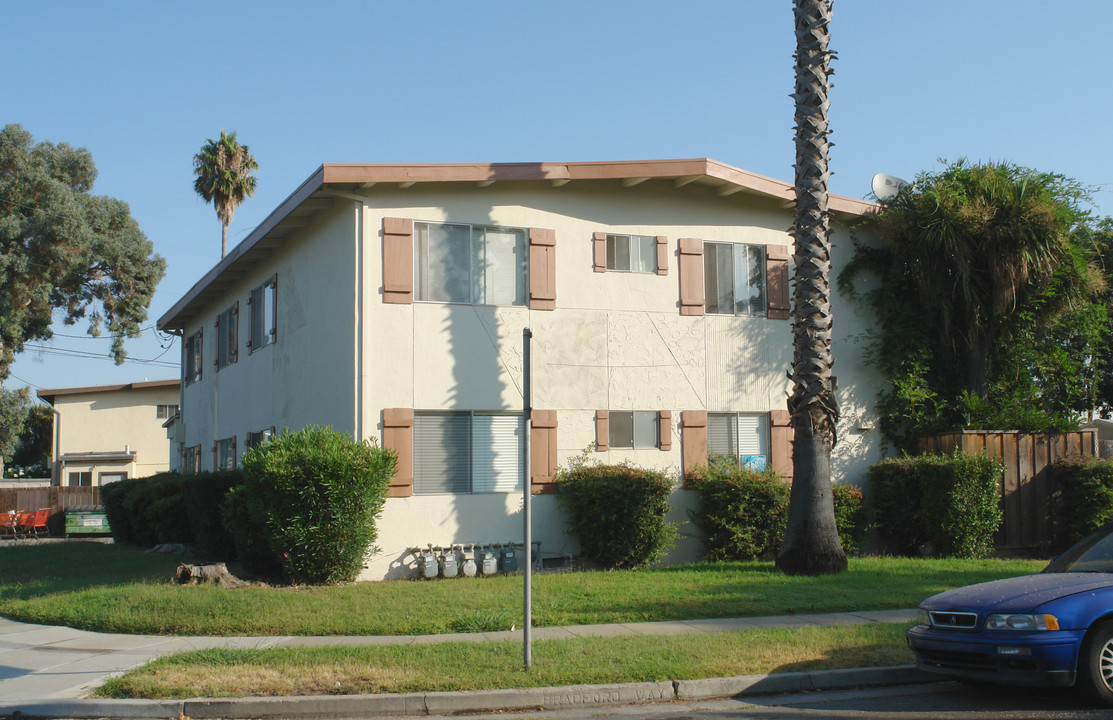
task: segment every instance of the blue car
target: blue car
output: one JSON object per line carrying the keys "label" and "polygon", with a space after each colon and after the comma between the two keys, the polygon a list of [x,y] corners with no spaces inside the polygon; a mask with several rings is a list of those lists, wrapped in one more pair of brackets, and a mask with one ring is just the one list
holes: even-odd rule
{"label": "blue car", "polygon": [[907,631],[907,640],[920,669],[961,680],[1011,684],[1078,687],[1100,703],[1113,707],[1113,524],[1109,524],[1075,545],[1038,574],[972,585],[932,596],[919,605],[917,624]]}

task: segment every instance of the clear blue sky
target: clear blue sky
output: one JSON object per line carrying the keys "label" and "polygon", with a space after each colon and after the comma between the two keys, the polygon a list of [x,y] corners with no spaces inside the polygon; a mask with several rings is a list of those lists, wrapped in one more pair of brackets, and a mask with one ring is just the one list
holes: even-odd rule
{"label": "clear blue sky", "polygon": [[[46,351],[29,350],[16,363],[6,386],[61,387],[176,377],[180,348],[156,337],[154,322],[220,259],[220,226],[213,209],[193,194],[191,158],[206,139],[234,129],[259,161],[257,194],[239,209],[230,228],[230,244],[238,242],[323,162],[573,161],[708,157],[781,180],[793,180],[791,0],[484,2],[21,2],[6,0],[0,34],[0,122],[22,124],[37,139],[88,147],[100,172],[94,191],[124,200],[169,267],[150,308],[149,332],[127,345],[132,358],[160,360],[116,366],[107,357],[109,340],[84,337],[84,327],[59,327]],[[931,0],[837,0],[834,11],[832,48],[838,53],[832,95],[832,192],[863,198],[876,171],[911,178],[945,159],[1005,160],[1074,177],[1094,187],[1098,212],[1113,215],[1113,156],[1107,136],[1113,114],[1106,0]]]}

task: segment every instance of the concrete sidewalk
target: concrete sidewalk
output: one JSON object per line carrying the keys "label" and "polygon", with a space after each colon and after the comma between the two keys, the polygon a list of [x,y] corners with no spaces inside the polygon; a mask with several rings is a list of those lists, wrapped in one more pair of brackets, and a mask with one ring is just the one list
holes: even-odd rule
{"label": "concrete sidewalk", "polygon": [[[262,648],[308,646],[409,644],[522,640],[522,631],[414,636],[242,637],[188,637],[110,634],[15,622],[0,618],[0,717],[18,712],[31,717],[172,717],[183,711],[189,717],[258,717],[324,714],[334,716],[350,706],[356,714],[430,714],[430,697],[437,706],[437,695],[467,701],[466,709],[450,702],[445,708],[457,712],[467,709],[478,711],[511,707],[566,706],[579,696],[581,704],[603,704],[678,697],[680,683],[641,683],[590,690],[571,688],[475,693],[433,693],[413,695],[246,699],[236,701],[194,700],[187,713],[182,702],[82,700],[108,678],[163,655],[189,650],[213,648]],[[844,625],[912,621],[913,609],[869,612],[535,628],[532,634],[534,640],[592,636],[659,635],[726,632],[760,628]],[[703,693],[716,686],[718,696],[738,694],[730,688],[763,684],[779,692],[785,681],[793,681],[803,689],[815,689],[819,673],[790,673],[761,679],[715,679],[700,681]],[[864,671],[830,671],[848,682],[853,672],[860,676]],[[294,706],[311,702],[313,710],[295,711]],[[367,698],[378,698],[379,709],[369,707]],[[914,671],[902,667],[900,678],[911,677]],[[687,682],[690,699],[697,686]]]}

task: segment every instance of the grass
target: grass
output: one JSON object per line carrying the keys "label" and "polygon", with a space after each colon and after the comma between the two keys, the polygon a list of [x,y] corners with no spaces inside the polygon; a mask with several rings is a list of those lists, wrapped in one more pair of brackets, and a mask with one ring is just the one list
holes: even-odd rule
{"label": "grass", "polygon": [[451,643],[426,645],[198,651],[162,658],[107,683],[98,690],[100,696],[122,698],[162,698],[356,694],[480,690],[585,684],[675,680],[852,667],[897,665],[913,662],[903,638],[907,624],[799,628],[711,634],[551,640],[534,643],[532,670],[522,672],[521,643]]}
{"label": "grass", "polygon": [[[322,587],[252,587],[229,589],[211,586],[176,586],[169,581],[181,556],[151,555],[127,546],[77,542],[39,545],[6,543],[0,549],[0,615],[17,620],[108,632],[195,635],[397,635],[508,629],[511,624],[521,625],[521,577],[498,576],[432,581],[401,581]],[[914,607],[924,597],[951,587],[1038,571],[1044,564],[1038,561],[1008,560],[959,561],[892,558],[852,558],[846,574],[813,578],[784,576],[768,562],[711,563],[631,571],[540,574],[533,582],[533,625],[544,626],[810,613]]]}

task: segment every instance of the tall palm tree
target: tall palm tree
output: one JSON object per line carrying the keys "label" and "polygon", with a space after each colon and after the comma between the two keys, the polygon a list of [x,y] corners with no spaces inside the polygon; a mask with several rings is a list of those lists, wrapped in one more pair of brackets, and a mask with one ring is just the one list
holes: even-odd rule
{"label": "tall palm tree", "polygon": [[227,254],[227,231],[238,206],[255,192],[256,180],[251,173],[259,168],[247,145],[237,143],[235,131],[229,134],[222,129],[219,140],[207,139],[200,151],[194,156],[195,190],[205,201],[212,203],[222,224],[222,258]]}
{"label": "tall palm tree", "polygon": [[830,286],[830,253],[828,201],[828,77],[833,53],[828,50],[831,0],[794,0],[796,45],[795,62],[795,190],[796,196],[793,307],[793,334],[794,354],[791,375],[793,390],[788,402],[794,428],[793,477],[785,538],[775,565],[785,573],[814,575],[840,572],[848,566],[835,525],[829,456],[837,438],[836,425],[839,413],[832,373]]}

